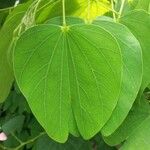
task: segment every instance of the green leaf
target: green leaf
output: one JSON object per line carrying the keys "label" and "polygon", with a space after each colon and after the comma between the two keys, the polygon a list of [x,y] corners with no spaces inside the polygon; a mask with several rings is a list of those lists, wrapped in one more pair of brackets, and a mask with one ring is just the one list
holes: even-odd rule
{"label": "green leaf", "polygon": [[[69,128],[69,132],[73,135],[77,137],[81,136],[80,135],[79,131],[78,130],[75,118],[73,114],[73,112],[71,109],[70,115]],[[82,19],[75,17],[66,17],[66,21],[67,25],[80,24],[82,23],[83,25],[84,21]],[[46,22],[48,24],[61,25],[63,21],[63,18],[59,16],[60,17],[55,17],[51,19]]]}
{"label": "green leaf", "polygon": [[[125,0],[124,7],[123,8],[122,15],[123,15],[129,12],[129,11],[133,11],[131,10],[135,9],[136,6],[138,2],[138,0]],[[114,9],[118,12],[119,12],[122,4],[122,0],[114,0],[115,2]]]}
{"label": "green leaf", "polygon": [[149,9],[150,1],[148,0],[138,0],[138,5],[137,3],[136,9],[142,9],[148,11]]}
{"label": "green leaf", "polygon": [[135,9],[139,1],[140,0],[128,0],[128,5],[131,7],[129,8]]}
{"label": "green leaf", "polygon": [[2,26],[3,25],[8,14],[8,11],[4,11],[6,10],[0,12],[0,30]]}
{"label": "green leaf", "polygon": [[[73,135],[77,137],[81,136],[80,135],[79,131],[78,130],[75,118],[73,114],[73,112],[71,109],[70,115],[69,128],[69,132]],[[66,17],[66,21],[67,25],[80,24],[84,24],[84,21],[81,19],[77,17]],[[63,18],[59,16],[60,17],[55,17],[51,19],[46,22],[48,24],[61,25],[63,21]]]}
{"label": "green leaf", "polygon": [[117,150],[117,148],[115,147],[111,147],[105,143],[101,135],[99,134],[98,134],[90,141],[94,143],[95,144],[92,144],[96,146],[93,146],[93,150],[95,148],[97,150]]}
{"label": "green leaf", "polygon": [[143,64],[142,55],[142,51],[139,43],[137,40],[127,27],[118,23],[117,23],[106,21],[97,20],[93,23],[102,27],[112,34],[117,40],[119,45],[121,49],[123,60],[123,75],[122,79],[121,90],[119,98],[118,103],[109,120],[102,130],[102,134],[106,136],[107,136],[113,133],[121,124],[126,117],[132,106],[132,105],[136,98],[141,85],[143,72],[142,66]]}
{"label": "green leaf", "polygon": [[[19,141],[16,141],[15,137],[11,135],[9,135],[9,138],[5,141],[3,143],[4,146],[9,147],[17,147],[19,143],[17,142]],[[4,148],[0,149],[3,150],[4,150]]]}
{"label": "green leaf", "polygon": [[[13,7],[15,4],[16,0],[0,0],[0,9],[5,8],[7,9],[9,7]],[[30,0],[19,0],[20,2],[21,3],[29,1]]]}
{"label": "green leaf", "polygon": [[[40,4],[36,15],[36,21],[37,23],[41,23],[47,21],[49,19],[54,18],[52,17],[62,16],[62,1],[58,0],[52,1],[46,0],[42,0]],[[70,15],[72,13],[77,9],[78,9],[78,4],[76,0],[72,0],[70,3],[70,0],[65,0],[66,8],[66,15]]]}
{"label": "green leaf", "polygon": [[[150,2],[149,0],[126,0],[124,6],[123,10],[122,15],[124,15],[130,12],[131,11],[138,9],[142,9],[148,11],[149,10],[149,6]],[[118,11],[119,11],[120,8],[122,3],[122,0],[118,0],[116,4],[115,5],[115,10]]]}
{"label": "green leaf", "polygon": [[117,145],[124,141],[125,141],[123,145],[120,149],[121,150],[143,150],[150,149],[150,140],[149,142],[150,136],[150,127],[149,129],[150,123],[150,107],[148,102],[143,96],[139,104],[138,101],[135,104],[133,108],[130,112],[128,116],[124,122],[116,132],[110,136],[105,138],[105,141],[110,145]]}
{"label": "green leaf", "polygon": [[[75,17],[71,17],[67,16],[66,19],[66,23],[67,25],[80,24],[84,24],[85,23],[84,20],[80,19],[82,18]],[[59,17],[55,17],[47,21],[46,23],[49,24],[62,25],[63,19],[62,17],[58,16]]]}
{"label": "green leaf", "polygon": [[[109,0],[87,0],[89,1],[85,0],[76,0],[78,3],[78,9],[76,9],[76,11],[72,14],[75,16],[81,17],[82,18],[88,21],[90,20],[90,21],[95,19],[97,16],[101,16],[106,13],[110,11],[111,7],[111,2],[110,4]],[[89,6],[90,4],[90,8]]]}
{"label": "green leaf", "polygon": [[150,33],[150,14],[149,14],[142,10],[135,10],[122,17],[120,20],[121,23],[127,26],[130,30],[135,36],[138,40],[142,48],[143,56],[143,78],[142,82],[140,95],[142,94],[144,90],[148,85],[150,82],[150,66],[149,68],[150,62],[150,57],[149,59],[150,53],[149,47],[150,39],[149,37]]}
{"label": "green leaf", "polygon": [[8,134],[9,134],[15,131],[20,131],[22,128],[24,120],[24,116],[23,115],[19,115],[19,116],[14,117],[5,122],[2,126],[3,131]]}
{"label": "green leaf", "polygon": [[48,137],[48,136],[45,135],[43,136],[37,140],[37,141],[34,146],[33,150],[51,150],[49,149],[56,150],[92,150],[92,147],[89,141],[85,141],[79,138],[70,137],[66,143],[64,144],[60,144],[55,142]]}
{"label": "green leaf", "polygon": [[10,89],[12,85],[13,80],[14,80],[12,68],[10,63],[9,54],[10,54],[12,49],[11,48],[12,43],[13,39],[13,33],[15,29],[16,29],[22,18],[24,14],[26,9],[27,9],[28,4],[22,4],[14,9],[7,18],[3,26],[0,31],[0,88],[1,86],[0,95],[0,102],[2,102],[5,100],[9,93]]}
{"label": "green leaf", "polygon": [[84,139],[88,139],[95,135],[102,128],[109,118],[117,103],[120,90],[122,66],[122,61],[119,47],[116,41],[108,32],[96,25],[88,25],[80,24],[78,25],[73,25],[65,28],[55,25],[42,25],[36,26],[26,31],[20,38],[17,43],[14,53],[14,69],[17,82],[21,90],[25,96],[34,114],[40,123],[44,128],[50,137],[59,142],[65,142],[67,139],[69,130],[68,127],[69,121],[69,116],[72,109],[79,130]]}
{"label": "green leaf", "polygon": [[1,0],[0,3],[0,9],[3,8],[9,7],[14,5],[16,0]]}

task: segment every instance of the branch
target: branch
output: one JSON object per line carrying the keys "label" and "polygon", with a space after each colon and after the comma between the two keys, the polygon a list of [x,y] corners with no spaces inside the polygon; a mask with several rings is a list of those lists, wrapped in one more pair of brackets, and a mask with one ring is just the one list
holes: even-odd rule
{"label": "branch", "polygon": [[[46,134],[46,132],[41,132],[40,134],[33,138],[26,141],[27,142],[22,142],[19,138],[20,144],[20,145],[14,148],[5,147],[4,145],[0,144],[0,148],[4,150],[18,150],[28,144],[35,142],[37,139]],[[15,136],[15,139],[16,137],[18,142],[18,137]],[[13,134],[13,136],[14,136],[14,135]]]}

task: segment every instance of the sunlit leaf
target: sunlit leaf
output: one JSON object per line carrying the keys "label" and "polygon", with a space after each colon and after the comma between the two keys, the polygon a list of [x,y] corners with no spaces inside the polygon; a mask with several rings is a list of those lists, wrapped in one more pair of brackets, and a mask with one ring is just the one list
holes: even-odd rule
{"label": "sunlit leaf", "polygon": [[102,15],[109,11],[110,11],[111,5],[109,1],[107,0],[88,0],[90,1],[86,0],[77,0],[78,4],[79,4],[78,8],[73,15],[76,16],[80,17],[86,20],[93,20],[97,17]]}

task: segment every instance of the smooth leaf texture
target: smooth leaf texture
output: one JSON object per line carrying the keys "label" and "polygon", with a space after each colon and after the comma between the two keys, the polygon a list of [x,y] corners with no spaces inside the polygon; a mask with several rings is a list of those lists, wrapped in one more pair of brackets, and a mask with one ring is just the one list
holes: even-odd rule
{"label": "smooth leaf texture", "polygon": [[8,56],[11,52],[10,48],[12,40],[13,40],[13,33],[16,28],[20,22],[24,14],[26,9],[27,9],[28,4],[22,4],[14,9],[10,14],[7,19],[0,31],[0,102],[3,102],[5,100],[9,93],[10,89],[12,85],[13,79],[14,78],[13,75],[12,69],[10,63],[8,62],[12,60],[8,60],[9,56]]}
{"label": "smooth leaf texture", "polygon": [[142,52],[139,42],[137,40],[127,27],[118,23],[117,23],[106,21],[97,20],[93,23],[102,27],[112,34],[117,40],[120,46],[122,54],[123,60],[123,75],[122,79],[121,90],[118,103],[114,111],[113,112],[111,117],[107,123],[102,130],[102,134],[106,136],[107,136],[113,133],[121,124],[126,117],[131,108],[133,103],[135,100],[141,85],[143,72],[142,65],[143,67]]}
{"label": "smooth leaf texture", "polygon": [[50,137],[59,142],[65,142],[67,139],[69,130],[68,127],[70,113],[72,109],[80,134],[86,139],[88,139],[95,135],[102,128],[109,118],[117,103],[120,90],[122,66],[122,59],[118,45],[116,41],[108,32],[96,25],[88,25],[81,24],[77,25],[73,25],[66,29],[62,29],[62,26],[52,25],[42,25],[36,26],[26,31],[20,38],[17,43],[14,54],[14,69],[17,82],[21,90],[27,99],[32,110],[37,119],[47,132]]}
{"label": "smooth leaf texture", "polygon": [[150,42],[150,37],[149,39],[150,31],[150,14],[146,13],[146,11],[140,10],[137,10],[133,11],[124,16],[120,19],[120,22],[127,26],[130,30],[135,36],[138,40],[139,41],[142,48],[143,56],[143,78],[142,82],[140,96],[143,92],[143,91],[147,86],[150,82],[150,66],[149,68],[150,60],[150,48],[149,50]]}
{"label": "smooth leaf texture", "polygon": [[[68,127],[69,125],[69,132],[73,135],[77,137],[81,136],[80,135],[79,130],[78,132],[77,124],[75,120],[75,118],[73,114],[72,110],[71,108],[70,117],[69,117],[70,119]],[[81,19],[77,17],[66,17],[66,21],[67,25],[83,24],[84,24],[84,20]],[[61,25],[63,21],[63,18],[61,17],[56,17],[54,18],[53,18],[47,21],[46,23],[48,24]]]}
{"label": "smooth leaf texture", "polygon": [[142,96],[140,103],[137,101],[134,106],[132,110],[130,112],[128,116],[124,122],[116,132],[110,136],[104,139],[110,145],[117,145],[124,141],[125,141],[123,145],[120,149],[123,150],[145,150],[150,149],[150,140],[149,142],[150,136],[150,127],[149,129],[150,123],[150,107],[148,101]]}

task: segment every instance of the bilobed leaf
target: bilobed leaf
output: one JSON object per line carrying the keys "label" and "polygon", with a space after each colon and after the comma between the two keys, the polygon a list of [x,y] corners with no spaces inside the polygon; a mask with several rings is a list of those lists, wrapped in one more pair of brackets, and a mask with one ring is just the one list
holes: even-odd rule
{"label": "bilobed leaf", "polygon": [[120,90],[122,66],[122,60],[119,47],[116,41],[108,32],[96,25],[88,25],[81,24],[70,26],[64,29],[60,26],[54,25],[42,25],[36,26],[24,32],[18,41],[14,53],[14,70],[17,82],[21,90],[25,96],[34,114],[40,123],[44,128],[50,137],[59,142],[64,142],[67,140],[69,129],[69,116],[72,109],[80,134],[86,139],[88,139],[95,135],[102,128],[109,118],[117,103]]}
{"label": "bilobed leaf", "polygon": [[[69,112],[70,116],[69,127],[69,132],[73,135],[77,137],[81,136],[80,135],[79,131],[78,130],[74,115],[73,114],[72,108],[70,114]],[[67,25],[82,24],[85,22],[81,19],[77,17],[68,17],[70,16],[66,17],[66,21]],[[46,22],[47,24],[62,25],[63,19],[62,17],[57,17],[53,18],[49,20]]]}
{"label": "bilobed leaf", "polygon": [[11,87],[12,86],[13,78],[13,73],[12,68],[9,61],[12,61],[7,59],[10,57],[8,55],[11,53],[10,46],[13,39],[13,33],[16,28],[20,22],[24,14],[26,9],[27,9],[28,4],[22,4],[14,9],[7,18],[3,26],[0,31],[0,88],[1,86],[0,93],[0,102],[4,101],[8,95]]}
{"label": "bilobed leaf", "polygon": [[150,39],[149,37],[150,33],[150,13],[149,15],[146,11],[140,10],[135,10],[122,17],[120,20],[121,23],[127,26],[130,30],[135,36],[138,40],[141,46],[143,55],[143,78],[142,82],[140,96],[143,92],[143,91],[147,86],[150,82],[150,66],[149,68],[150,62],[150,57],[149,59],[150,53],[149,47]]}
{"label": "bilobed leaf", "polygon": [[[69,123],[69,132],[73,135],[77,137],[81,136],[80,135],[79,131],[78,130],[75,118],[73,114],[72,108],[71,110],[69,120],[70,120]],[[66,17],[66,21],[67,25],[82,24],[84,24],[84,20],[80,18],[76,17],[68,17],[70,16]],[[62,25],[63,19],[63,18],[59,16],[60,17],[55,17],[51,19],[46,22],[47,24]]]}
{"label": "bilobed leaf", "polygon": [[132,105],[136,98],[141,85],[143,72],[142,65],[143,65],[142,54],[142,50],[138,41],[137,40],[127,27],[118,23],[111,22],[107,21],[96,20],[93,24],[97,24],[105,29],[111,33],[116,38],[121,49],[123,60],[123,74],[122,79],[121,90],[118,103],[109,120],[105,126],[103,127],[102,132],[103,135],[107,136],[113,133],[121,124],[126,117],[132,106]]}
{"label": "bilobed leaf", "polygon": [[123,145],[120,149],[123,150],[143,150],[150,149],[150,140],[149,142],[150,136],[150,127],[149,129],[150,123],[150,108],[149,103],[142,95],[142,97],[139,104],[138,100],[137,103],[135,103],[127,118],[126,119],[116,132],[110,136],[105,138],[105,141],[110,145],[117,145],[124,141],[125,141]]}

